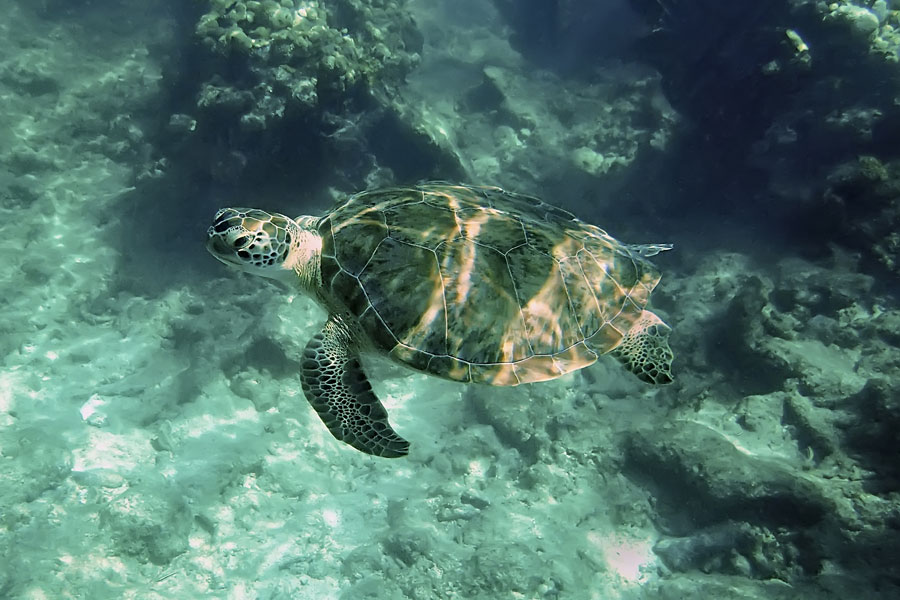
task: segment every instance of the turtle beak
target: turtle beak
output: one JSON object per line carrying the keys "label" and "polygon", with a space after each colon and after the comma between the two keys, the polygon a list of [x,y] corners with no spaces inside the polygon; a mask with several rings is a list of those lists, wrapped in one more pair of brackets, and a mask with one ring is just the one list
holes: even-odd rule
{"label": "turtle beak", "polygon": [[228,260],[233,258],[233,249],[225,243],[221,236],[216,234],[213,234],[209,236],[206,244],[207,250],[218,260],[226,265],[235,266],[236,262],[232,260]]}

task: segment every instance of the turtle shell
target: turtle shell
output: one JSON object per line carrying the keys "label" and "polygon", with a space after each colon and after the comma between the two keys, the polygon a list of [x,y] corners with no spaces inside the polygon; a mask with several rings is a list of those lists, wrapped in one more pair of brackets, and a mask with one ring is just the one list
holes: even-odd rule
{"label": "turtle shell", "polygon": [[430,183],[412,187],[375,190],[354,195],[320,220],[322,293],[328,304],[343,309],[355,320],[374,348],[415,369],[459,381],[509,385],[551,379],[586,366],[616,347],[641,314],[660,275],[648,261],[600,229],[538,199],[494,188]]}

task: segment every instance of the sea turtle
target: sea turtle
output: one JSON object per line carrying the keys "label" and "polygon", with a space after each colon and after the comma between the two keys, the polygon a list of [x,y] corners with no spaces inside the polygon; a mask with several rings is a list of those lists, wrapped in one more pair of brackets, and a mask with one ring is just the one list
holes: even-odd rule
{"label": "sea turtle", "polygon": [[599,355],[610,353],[641,380],[655,384],[670,383],[672,354],[667,342],[670,328],[645,306],[660,276],[646,257],[671,247],[665,244],[636,246],[620,243],[602,230],[540,200],[498,188],[432,183],[367,191],[349,197],[322,217],[302,216],[295,219],[257,209],[227,207],[218,211],[208,232],[207,249],[220,261],[243,271],[286,281],[317,301],[330,314],[324,326],[306,345],[302,358],[301,383],[306,397],[335,438],[364,452],[383,457],[406,456],[410,444],[391,428],[386,411],[374,394],[359,361],[360,353],[377,352],[415,370],[457,381],[509,386],[552,379],[592,364]]}

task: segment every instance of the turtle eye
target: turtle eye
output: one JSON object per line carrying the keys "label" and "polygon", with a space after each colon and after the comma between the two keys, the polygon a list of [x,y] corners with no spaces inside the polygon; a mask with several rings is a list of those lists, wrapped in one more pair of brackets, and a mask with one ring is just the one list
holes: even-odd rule
{"label": "turtle eye", "polygon": [[249,241],[251,236],[245,235],[241,235],[233,240],[232,244],[234,248],[238,249],[244,247]]}

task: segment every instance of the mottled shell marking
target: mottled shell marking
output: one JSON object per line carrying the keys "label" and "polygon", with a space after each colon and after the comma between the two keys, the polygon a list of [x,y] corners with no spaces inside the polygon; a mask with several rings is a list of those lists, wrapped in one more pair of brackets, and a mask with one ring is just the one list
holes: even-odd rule
{"label": "mottled shell marking", "polygon": [[376,348],[417,369],[456,380],[508,384],[546,380],[591,364],[598,356],[615,348],[641,314],[660,276],[651,264],[597,227],[579,221],[569,213],[531,197],[509,193],[498,188],[427,184],[414,187],[364,192],[351,197],[318,223],[323,240],[322,260],[323,296],[344,305]]}

